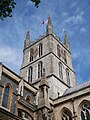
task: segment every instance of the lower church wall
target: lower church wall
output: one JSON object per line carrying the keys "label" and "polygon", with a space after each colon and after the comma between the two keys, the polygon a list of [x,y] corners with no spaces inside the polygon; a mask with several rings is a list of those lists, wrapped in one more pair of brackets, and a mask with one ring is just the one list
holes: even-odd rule
{"label": "lower church wall", "polygon": [[[86,90],[86,94],[85,94],[81,96],[77,96],[76,98],[72,98],[68,100],[68,95],[67,98],[65,101],[61,102],[60,102],[56,105],[54,105],[54,108],[55,120],[64,120],[62,119],[63,113],[63,111],[67,110],[69,114],[69,112],[70,112],[72,119],[73,120],[73,119],[76,120],[82,120],[81,117],[81,113],[82,107],[84,104],[88,104],[89,106],[89,111],[90,109],[90,93],[88,93],[88,95]],[[77,93],[78,95],[78,92]]]}

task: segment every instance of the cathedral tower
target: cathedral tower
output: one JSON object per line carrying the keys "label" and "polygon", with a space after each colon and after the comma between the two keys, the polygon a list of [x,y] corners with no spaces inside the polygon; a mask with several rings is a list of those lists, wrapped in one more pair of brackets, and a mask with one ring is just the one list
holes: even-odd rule
{"label": "cathedral tower", "polygon": [[59,39],[53,31],[53,26],[50,17],[48,17],[48,22],[46,28],[46,33],[38,38],[37,40],[29,43],[29,37],[28,32],[27,35],[28,37],[26,37],[24,50],[23,51],[23,60],[22,65],[20,71],[20,76],[24,78],[27,81],[36,87],[39,88],[41,77],[42,79],[43,73],[43,68],[45,68],[46,77],[49,85],[50,87],[49,92],[49,96],[53,99],[58,97],[58,95],[61,96],[65,91],[67,89],[76,85],[75,74],[74,70],[73,70],[71,54],[70,49],[70,47],[66,33],[65,31],[64,34],[64,43],[62,43],[60,37]]}

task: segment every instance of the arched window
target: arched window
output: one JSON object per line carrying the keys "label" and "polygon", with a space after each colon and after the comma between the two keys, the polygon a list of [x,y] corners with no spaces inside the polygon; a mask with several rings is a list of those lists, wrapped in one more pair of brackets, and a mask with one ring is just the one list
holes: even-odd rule
{"label": "arched window", "polygon": [[66,52],[64,49],[64,59],[65,63],[67,63]]}
{"label": "arched window", "polygon": [[69,74],[69,70],[70,69],[66,68],[66,75],[67,83],[70,87],[70,74],[69,76],[70,72]]}
{"label": "arched window", "polygon": [[39,62],[38,65],[38,78],[42,77],[43,70],[43,66],[42,62]]}
{"label": "arched window", "polygon": [[64,109],[62,113],[62,120],[72,120],[72,116],[71,112],[67,109]]}
{"label": "arched window", "polygon": [[33,102],[32,101],[30,96],[29,95],[26,97],[26,101],[29,103]]}
{"label": "arched window", "polygon": [[81,108],[81,120],[90,120],[90,103],[84,103]]}
{"label": "arched window", "polygon": [[31,83],[32,81],[33,72],[33,68],[31,67],[29,67],[28,72],[28,82]]}
{"label": "arched window", "polygon": [[60,51],[60,47],[61,46],[57,45],[57,56],[60,57],[61,55]]}
{"label": "arched window", "polygon": [[30,62],[33,61],[34,50],[35,49],[31,48],[30,53]]}
{"label": "arched window", "polygon": [[32,116],[25,111],[21,109],[18,109],[18,116],[24,120],[33,120]]}
{"label": "arched window", "polygon": [[63,75],[62,68],[63,67],[61,62],[59,62],[59,75],[60,79],[64,80],[63,79]]}
{"label": "arched window", "polygon": [[10,101],[10,85],[7,85],[4,90],[4,92],[2,104],[3,107],[8,108],[10,107],[10,103],[9,105]]}
{"label": "arched window", "polygon": [[42,56],[43,52],[43,48],[42,44],[43,43],[39,44],[39,57]]}

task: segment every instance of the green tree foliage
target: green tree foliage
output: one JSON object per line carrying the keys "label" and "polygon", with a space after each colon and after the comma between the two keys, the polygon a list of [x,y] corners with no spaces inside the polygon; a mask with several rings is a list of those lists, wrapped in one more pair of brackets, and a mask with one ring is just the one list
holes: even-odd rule
{"label": "green tree foliage", "polygon": [[[15,0],[0,0],[0,19],[3,20],[7,17],[12,17],[12,11],[15,7],[16,3],[15,4]],[[31,0],[34,4],[35,2],[35,6],[38,7],[38,6],[41,1],[39,0]]]}
{"label": "green tree foliage", "polygon": [[16,2],[15,4],[14,0],[0,0],[0,19],[2,20],[7,17],[12,17],[11,13],[12,13],[13,8],[15,8]]}
{"label": "green tree foliage", "polygon": [[36,7],[38,8],[40,6],[38,6],[41,1],[42,0],[32,0],[30,1],[34,2]]}

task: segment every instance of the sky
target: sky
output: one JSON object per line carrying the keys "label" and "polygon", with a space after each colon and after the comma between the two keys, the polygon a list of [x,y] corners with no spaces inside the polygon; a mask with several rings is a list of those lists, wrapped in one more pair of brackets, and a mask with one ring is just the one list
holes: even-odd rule
{"label": "sky", "polygon": [[68,37],[68,39],[70,43],[70,48],[72,55],[72,59],[74,70],[76,74],[76,79],[78,84],[82,83],[88,80],[90,80],[90,0],[41,0],[41,3],[40,3],[38,8],[35,7],[33,3],[29,0],[15,0],[16,4],[16,6],[12,13],[13,17],[11,18],[7,18],[3,21],[0,20],[0,62],[1,62],[13,71],[19,74],[22,61],[23,49],[25,37],[28,30],[30,31],[30,40],[32,41],[36,39],[40,36],[44,34],[46,31],[46,25],[42,25],[41,23],[46,20],[48,19],[48,14],[51,18],[54,32],[61,40],[63,43],[63,29],[65,30]]}

